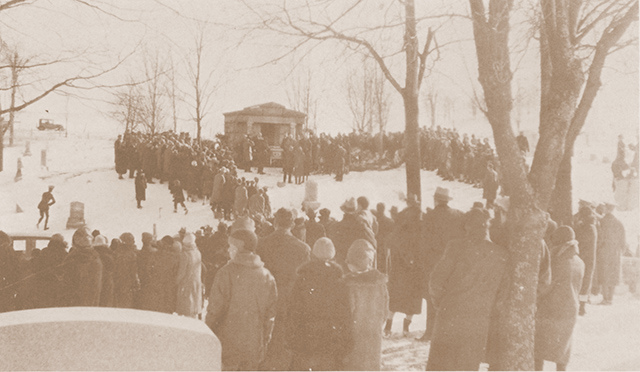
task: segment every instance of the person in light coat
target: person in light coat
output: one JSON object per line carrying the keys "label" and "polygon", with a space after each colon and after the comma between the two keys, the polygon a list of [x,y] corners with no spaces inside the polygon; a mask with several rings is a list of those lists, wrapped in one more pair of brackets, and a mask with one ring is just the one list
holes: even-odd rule
{"label": "person in light coat", "polygon": [[583,280],[585,266],[578,254],[578,246],[573,229],[568,226],[559,226],[551,237],[551,261],[552,285],[538,295],[537,305],[534,356],[536,370],[542,370],[544,366],[544,360],[555,362],[557,370],[566,370],[571,351],[572,335],[577,320],[579,307],[579,295]]}
{"label": "person in light coat", "polygon": [[182,251],[180,255],[180,261],[177,278],[177,295],[176,312],[181,315],[197,318],[202,311],[202,294],[203,292],[201,278],[201,254],[195,243],[195,235],[192,233],[186,233],[182,242]]}
{"label": "person in light coat", "polygon": [[208,304],[206,323],[220,340],[222,347],[222,370],[257,370],[265,355],[267,345],[270,340],[277,309],[277,290],[274,278],[256,253],[257,237],[252,231],[239,229],[232,232],[229,238],[229,253],[232,259],[217,272],[211,289]]}

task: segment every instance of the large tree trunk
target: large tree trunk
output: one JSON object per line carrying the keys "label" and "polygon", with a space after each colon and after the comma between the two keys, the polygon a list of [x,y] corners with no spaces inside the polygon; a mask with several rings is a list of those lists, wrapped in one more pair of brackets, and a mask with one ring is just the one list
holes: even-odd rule
{"label": "large tree trunk", "polygon": [[406,12],[405,21],[405,37],[406,59],[406,82],[404,90],[402,93],[404,103],[405,117],[405,157],[407,188],[407,195],[416,195],[418,200],[421,201],[420,163],[420,138],[419,134],[418,79],[419,68],[418,41],[416,28],[415,9],[414,0],[405,0],[405,7]]}
{"label": "large tree trunk", "polygon": [[596,45],[595,53],[588,72],[588,78],[581,98],[572,120],[566,137],[564,154],[558,172],[550,210],[553,219],[560,224],[572,225],[572,182],[571,178],[572,170],[572,159],[575,142],[585,124],[587,116],[601,86],[601,77],[606,57],[628,28],[631,23],[638,18],[638,2],[635,2],[627,11],[624,16],[611,22]]}

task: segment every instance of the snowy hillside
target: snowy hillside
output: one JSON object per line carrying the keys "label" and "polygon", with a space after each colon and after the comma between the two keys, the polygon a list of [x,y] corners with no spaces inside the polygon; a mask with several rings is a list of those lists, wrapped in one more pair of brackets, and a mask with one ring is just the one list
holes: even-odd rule
{"label": "snowy hillside", "polygon": [[[36,206],[48,185],[55,185],[53,193],[57,202],[51,209],[50,229],[47,234],[60,232],[70,241],[73,230],[65,230],[70,202],[79,201],[85,203],[85,219],[90,228],[99,230],[111,239],[125,232],[132,232],[138,242],[143,231],[151,232],[155,223],[159,236],[174,234],[183,226],[192,231],[202,226],[217,224],[208,205],[188,201],[189,214],[173,213],[172,199],[166,184],[149,184],[146,199],[141,210],[136,208],[133,179],[119,180],[113,168],[113,139],[82,137],[64,137],[64,133],[44,132],[19,133],[17,145],[5,149],[5,171],[0,173],[0,230],[12,233],[44,233],[35,227],[39,216]],[[586,317],[579,319],[575,334],[572,359],[568,367],[574,370],[640,370],[640,298],[630,294],[625,286],[619,286],[613,306],[590,306]],[[405,169],[401,168],[387,171],[351,172],[340,184],[327,175],[311,176],[318,183],[321,206],[331,209],[333,217],[341,218],[340,205],[347,197],[368,196],[372,204],[382,201],[388,206],[404,207],[400,194],[405,193]],[[610,163],[591,158],[588,149],[579,149],[574,168],[574,198],[590,200],[596,202],[612,200]],[[384,369],[424,369],[429,346],[397,335],[384,341]],[[460,183],[443,181],[432,172],[422,171],[422,197],[426,206],[432,206],[432,195],[438,185],[451,188],[454,197],[451,206],[467,211],[474,202],[481,200],[482,190]],[[299,207],[304,197],[304,186],[289,184],[282,188],[276,187],[282,176],[278,169],[269,169],[268,174],[260,177],[260,184],[268,187],[273,210],[282,207]],[[616,213],[624,223],[631,249],[635,251],[638,245],[638,209],[634,211]],[[415,336],[420,336],[424,329],[425,318],[424,314],[415,317],[411,329]],[[23,163],[22,180],[14,182],[18,157]],[[23,156],[26,138],[31,141],[31,156]],[[393,327],[396,334],[402,333],[399,313]],[[41,150],[47,151],[47,167],[41,167]],[[241,171],[240,175],[252,179],[257,173],[245,173]],[[16,213],[16,204],[23,209],[24,213]]]}

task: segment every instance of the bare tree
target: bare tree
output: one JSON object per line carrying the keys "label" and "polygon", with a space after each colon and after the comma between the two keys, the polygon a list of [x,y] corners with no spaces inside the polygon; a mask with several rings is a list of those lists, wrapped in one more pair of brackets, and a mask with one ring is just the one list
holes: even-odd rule
{"label": "bare tree", "polygon": [[424,98],[424,102],[429,110],[430,124],[431,128],[435,128],[437,124],[437,117],[438,97],[439,95],[437,90],[432,84],[428,84],[426,94]]}
{"label": "bare tree", "polygon": [[314,124],[313,126],[315,131],[317,128],[316,120],[317,116],[317,98],[313,91],[312,71],[309,67],[304,67],[300,69],[299,68],[297,73],[293,73],[289,75],[286,93],[289,104],[292,109],[307,114],[305,118],[305,130],[310,128],[309,120],[313,118]]}
{"label": "bare tree", "polygon": [[142,110],[141,123],[146,132],[153,134],[162,130],[166,119],[165,100],[165,96],[163,90],[163,84],[166,77],[166,70],[164,65],[164,61],[160,60],[159,54],[156,50],[153,55],[150,53],[145,53],[143,62],[145,78],[145,83],[141,86],[142,102]]}
{"label": "bare tree", "polygon": [[353,68],[347,76],[345,89],[348,106],[352,117],[352,129],[359,133],[373,133],[374,105],[374,76],[375,72],[367,62],[366,56],[361,66]]}
{"label": "bare tree", "polygon": [[173,58],[169,58],[170,67],[167,74],[168,76],[168,87],[166,88],[168,96],[171,102],[171,107],[172,113],[171,117],[173,126],[173,132],[177,134],[177,125],[178,117],[177,104],[179,99],[178,94],[177,80],[176,67]]}
{"label": "bare tree", "polygon": [[129,77],[129,84],[121,88],[115,92],[113,101],[111,103],[113,109],[109,115],[125,125],[125,132],[129,131],[133,131],[137,129],[142,120],[143,112],[143,97],[141,93],[140,83],[135,82],[133,78]]}
{"label": "bare tree", "polygon": [[[250,12],[260,18],[254,28],[270,31],[297,40],[297,44],[293,46],[290,52],[296,51],[312,41],[319,43],[331,40],[340,42],[349,47],[365,53],[375,60],[385,77],[403,99],[405,115],[405,152],[407,192],[421,199],[420,176],[419,116],[419,93],[429,56],[437,48],[433,30],[429,28],[421,48],[417,26],[419,20],[416,15],[415,0],[406,0],[401,2],[402,22],[382,22],[383,24],[355,27],[343,21],[350,17],[357,17],[357,14],[367,14],[370,9],[366,9],[363,1],[359,0],[345,1],[344,0],[314,3],[307,2],[294,8],[283,2],[280,6],[272,4],[262,9],[244,2]],[[403,40],[396,44],[404,57],[404,87],[389,68],[388,59],[401,54],[395,51],[385,55],[376,45],[374,41],[380,39],[373,36],[382,30],[389,30],[395,28],[402,28],[404,32]],[[341,11],[328,11],[332,6],[341,7]],[[430,17],[421,17],[421,21]]]}

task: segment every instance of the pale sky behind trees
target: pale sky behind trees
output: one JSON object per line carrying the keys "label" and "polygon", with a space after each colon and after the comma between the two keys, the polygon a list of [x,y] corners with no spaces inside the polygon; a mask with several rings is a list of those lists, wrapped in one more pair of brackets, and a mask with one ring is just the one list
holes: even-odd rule
{"label": "pale sky behind trees", "polygon": [[[203,137],[209,137],[223,128],[223,113],[271,101],[290,107],[287,97],[287,87],[296,75],[311,71],[313,96],[317,97],[317,125],[320,132],[351,132],[351,117],[346,103],[345,74],[363,64],[363,56],[337,41],[327,41],[313,48],[310,42],[284,58],[275,60],[292,49],[298,39],[250,29],[257,19],[253,11],[269,11],[283,1],[219,0],[138,0],[134,1],[114,0],[90,1],[99,9],[80,4],[73,0],[37,0],[31,4],[2,12],[0,19],[0,34],[5,43],[38,60],[68,57],[74,61],[47,69],[46,74],[38,75],[40,88],[59,77],[112,66],[125,56],[129,56],[119,68],[100,79],[99,84],[111,85],[125,83],[130,75],[142,79],[142,55],[171,59],[177,67],[182,90],[188,90],[184,63],[193,53],[194,38],[202,24],[206,30],[205,69],[213,68],[218,87],[212,98],[213,104],[204,121]],[[419,23],[420,43],[424,42],[428,26],[436,29],[437,42],[443,46],[430,74],[422,84],[420,123],[429,126],[430,120],[425,99],[427,88],[439,92],[438,124],[490,136],[490,126],[478,109],[473,117],[473,91],[480,93],[470,20],[456,16],[424,20]],[[601,89],[584,128],[596,138],[600,132],[614,137],[621,132],[629,139],[636,138],[638,129],[638,43],[608,56]],[[539,69],[538,41],[526,36],[532,34],[531,0],[515,1],[511,38],[513,47],[512,64],[515,69],[513,88],[514,96],[513,125],[530,132],[538,131]],[[17,115],[19,127],[36,127],[38,117],[50,117],[63,124],[68,120],[69,131],[112,133],[123,129],[109,115],[112,89],[73,90],[71,98],[53,94]],[[388,54],[399,53],[402,40],[402,8],[395,1],[367,0],[350,16],[341,21],[341,27],[362,27],[400,22],[400,27],[376,32],[372,41]],[[468,15],[468,1],[438,1],[417,2],[417,16],[451,14]],[[387,83],[393,101],[388,130],[397,131],[405,127],[400,95]],[[195,124],[183,104],[179,114],[179,129],[195,133]],[[403,81],[404,60],[398,55],[388,60],[397,80]],[[352,1],[338,2],[328,8],[327,13],[337,12]],[[9,102],[9,92],[0,92],[0,101],[5,108]],[[638,36],[637,21],[625,38]],[[21,93],[27,97],[34,92],[25,88]],[[290,7],[304,2],[288,1]],[[168,116],[165,126],[171,128],[171,120]],[[324,0],[314,4],[332,3]]]}

